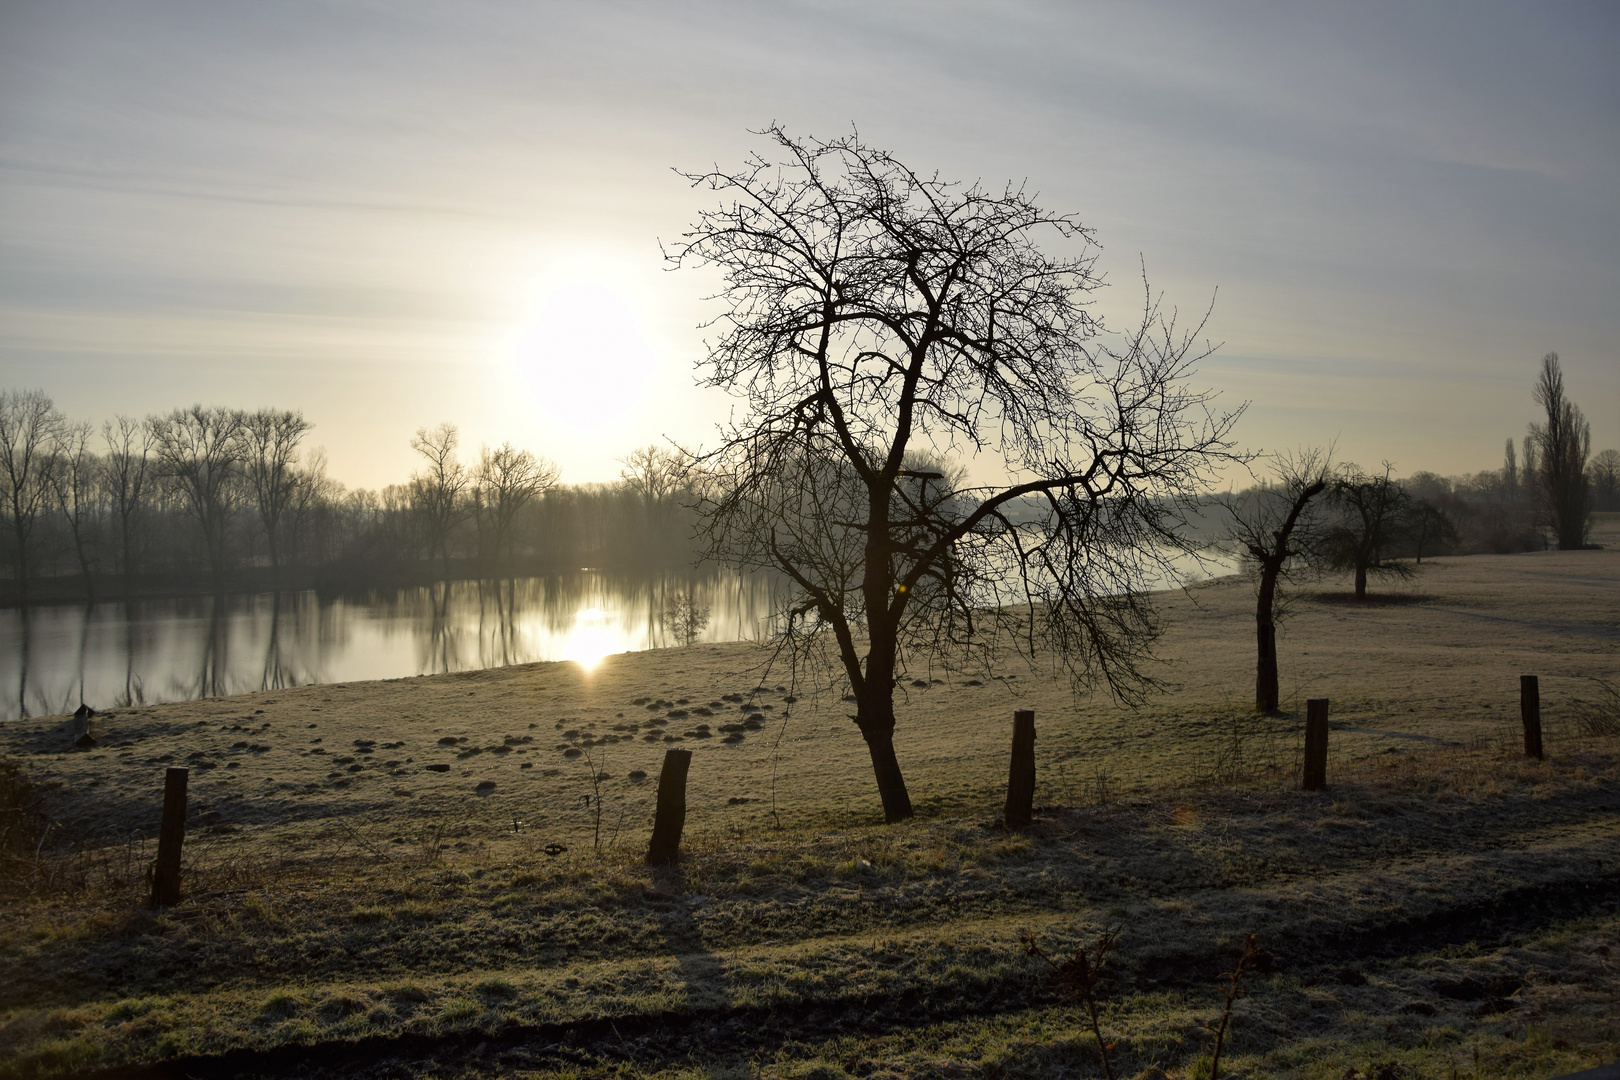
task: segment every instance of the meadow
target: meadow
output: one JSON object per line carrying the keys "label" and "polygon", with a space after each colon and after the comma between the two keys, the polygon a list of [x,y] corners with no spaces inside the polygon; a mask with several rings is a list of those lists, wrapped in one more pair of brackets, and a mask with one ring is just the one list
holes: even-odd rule
{"label": "meadow", "polygon": [[[1248,581],[1225,578],[1164,596],[1167,691],[1136,712],[1072,688],[1039,665],[1006,663],[984,677],[918,670],[902,689],[896,745],[919,816],[884,827],[866,752],[837,689],[800,683],[760,644],[704,645],[610,656],[588,671],[571,662],[299,689],[123,710],[96,718],[96,749],[73,751],[66,717],[18,721],[0,728],[6,784],[50,826],[33,849],[9,853],[0,919],[0,1075],[235,1076],[1051,1077],[1104,1075],[1085,1015],[1022,942],[1029,935],[1055,957],[1118,927],[1099,1017],[1115,1076],[1207,1076],[1221,982],[1251,932],[1266,951],[1235,1003],[1223,1075],[1319,1078],[1553,1076],[1620,1057],[1620,702],[1607,687],[1620,686],[1620,551],[1611,549],[1425,560],[1421,575],[1357,605],[1328,582],[1302,593],[1282,634],[1283,713],[1253,714],[1253,591]],[[163,911],[144,907],[166,766],[191,767],[184,899]],[[643,866],[659,764],[671,741],[693,750],[683,861],[671,870]],[[1036,823],[1013,832],[999,824],[1013,709],[1036,710]],[[1305,698],[1331,699],[1329,790],[1298,791]],[[1547,759],[1522,755],[1517,676],[1540,675]]]}

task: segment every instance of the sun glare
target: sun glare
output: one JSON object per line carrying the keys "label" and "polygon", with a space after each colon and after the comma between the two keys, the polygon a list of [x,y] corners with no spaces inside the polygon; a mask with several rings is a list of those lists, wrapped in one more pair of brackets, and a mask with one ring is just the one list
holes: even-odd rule
{"label": "sun glare", "polygon": [[640,328],[638,303],[633,291],[606,278],[587,278],[553,281],[538,285],[519,328],[508,343],[508,362],[531,402],[562,427],[587,431],[611,427],[636,408],[656,369],[656,352]]}
{"label": "sun glare", "polygon": [[587,672],[593,671],[605,656],[619,650],[619,644],[609,627],[610,615],[601,609],[593,607],[579,611],[575,617],[575,625],[564,651],[563,659],[577,663]]}

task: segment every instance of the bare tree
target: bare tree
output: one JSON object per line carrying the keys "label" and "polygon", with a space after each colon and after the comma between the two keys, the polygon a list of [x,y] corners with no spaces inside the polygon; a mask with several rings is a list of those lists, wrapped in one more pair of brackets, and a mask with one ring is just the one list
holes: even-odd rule
{"label": "bare tree", "polygon": [[526,450],[517,450],[508,442],[493,451],[483,447],[474,477],[477,512],[488,525],[492,537],[495,559],[509,564],[513,555],[513,530],[516,517],[525,505],[542,495],[557,482],[560,472],[555,464]]}
{"label": "bare tree", "polygon": [[1410,497],[1392,477],[1393,465],[1386,461],[1381,474],[1364,473],[1355,464],[1346,464],[1331,486],[1330,500],[1342,515],[1342,521],[1324,537],[1324,548],[1328,564],[1335,568],[1353,571],[1355,598],[1365,600],[1368,574],[1405,578],[1412,576],[1412,568],[1395,560],[1391,553],[1402,528]]}
{"label": "bare tree", "polygon": [[238,501],[242,469],[242,413],[221,407],[205,408],[199,404],[187,409],[177,409],[165,417],[152,418],[151,425],[155,456],[163,474],[179,487],[186,509],[198,525],[203,539],[214,589],[224,589],[227,569],[227,532],[230,516]]}
{"label": "bare tree", "polygon": [[[289,562],[296,564],[303,558],[305,542],[318,511],[344,499],[344,484],[327,475],[327,458],[323,448],[317,448],[307,456],[302,467],[294,467],[286,510],[288,525],[286,532]],[[368,492],[358,492],[361,506],[376,499]]]}
{"label": "bare tree", "polygon": [[[723,427],[721,445],[699,459],[713,474],[717,493],[702,506],[708,554],[735,565],[772,568],[798,586],[782,637],[797,664],[825,654],[851,688],[887,821],[909,817],[912,805],[893,747],[895,688],[913,661],[987,662],[1001,646],[1052,661],[1082,685],[1105,684],[1125,701],[1137,701],[1155,684],[1147,665],[1158,629],[1146,589],[1186,544],[1177,532],[1185,501],[1227,453],[1233,416],[1210,414],[1207,395],[1188,391],[1182,382],[1199,354],[1149,294],[1139,328],[1110,345],[1087,305],[1100,282],[1091,234],[1071,217],[1043,212],[1021,190],[989,191],[919,174],[857,138],[797,141],[772,126],[773,157],[756,155],[740,170],[686,175],[728,201],[703,215],[667,256],[673,265],[713,266],[725,276],[719,340],[711,343],[704,384],[728,390],[747,403],[743,420]],[[946,455],[988,459],[984,474],[1006,482],[958,489],[922,461]],[[1044,238],[1079,251],[1074,257],[1048,257],[1037,244]]]}
{"label": "bare tree", "polygon": [[697,598],[691,590],[687,589],[676,594],[668,600],[666,606],[661,613],[661,621],[678,643],[684,647],[694,644],[708,625],[711,607]]}
{"label": "bare tree", "polygon": [[88,596],[94,597],[94,546],[99,506],[98,491],[101,463],[90,448],[93,426],[89,421],[64,423],[59,426],[58,444],[49,478],[56,505],[66,523]]}
{"label": "bare tree", "polygon": [[687,462],[681,455],[653,444],[634,451],[620,460],[622,480],[636,493],[650,515],[674,497],[681,489],[687,469]]}
{"label": "bare tree", "polygon": [[1590,450],[1590,426],[1577,406],[1567,398],[1557,352],[1550,352],[1544,356],[1539,377],[1533,393],[1535,402],[1545,409],[1545,423],[1530,425],[1530,437],[1534,441],[1538,466],[1535,476],[1539,484],[1547,522],[1553,529],[1560,549],[1578,549],[1584,545],[1589,521],[1588,486],[1585,469]]}
{"label": "bare tree", "polygon": [[1257,592],[1256,621],[1257,637],[1256,710],[1263,712],[1276,712],[1280,700],[1276,629],[1285,613],[1283,586],[1297,574],[1312,567],[1320,539],[1320,519],[1309,511],[1311,502],[1328,488],[1331,451],[1311,449],[1292,455],[1276,455],[1273,468],[1275,482],[1244,493],[1225,504],[1229,515],[1228,537],[1254,564]]}
{"label": "bare tree", "polygon": [[1593,456],[1590,466],[1590,482],[1594,509],[1609,511],[1620,510],[1620,450],[1606,449]]}
{"label": "bare tree", "polygon": [[1455,523],[1442,507],[1427,498],[1417,498],[1412,500],[1406,512],[1405,529],[1415,548],[1415,562],[1421,565],[1426,551],[1432,547],[1454,544],[1458,541],[1458,533]]}
{"label": "bare tree", "polygon": [[619,462],[624,466],[620,474],[622,480],[636,495],[641,505],[643,524],[638,536],[643,557],[659,558],[667,556],[669,550],[671,514],[677,497],[687,487],[691,463],[679,453],[654,445],[649,445],[634,451]]}
{"label": "bare tree", "polygon": [[449,540],[456,526],[465,519],[469,510],[464,495],[470,479],[465,467],[456,456],[459,439],[457,426],[446,422],[433,429],[419,428],[410,444],[427,462],[426,468],[412,476],[410,483],[411,501],[426,529],[430,556],[436,552],[441,559],[444,577],[449,578]]}
{"label": "bare tree", "polygon": [[65,419],[55,408],[51,399],[39,390],[0,391],[0,495],[4,498],[7,521],[12,534],[14,575],[19,599],[26,601],[29,577],[28,555],[31,538],[40,513],[46,507],[51,489],[50,481],[57,435]]}
{"label": "bare tree", "polygon": [[126,594],[132,590],[134,567],[134,536],[137,516],[145,506],[148,493],[149,467],[154,436],[151,423],[122,415],[103,423],[102,434],[106,449],[102,479],[112,509],[117,519],[119,534],[120,569]]}
{"label": "bare tree", "polygon": [[282,520],[289,508],[298,484],[296,465],[299,444],[312,425],[296,410],[261,409],[241,416],[242,457],[247,486],[265,534],[273,581],[279,584],[281,561]]}

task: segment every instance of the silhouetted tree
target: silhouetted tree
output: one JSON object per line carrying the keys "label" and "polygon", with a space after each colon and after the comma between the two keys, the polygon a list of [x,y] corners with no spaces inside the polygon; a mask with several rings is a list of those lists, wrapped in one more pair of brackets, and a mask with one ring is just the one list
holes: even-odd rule
{"label": "silhouetted tree", "polygon": [[231,513],[239,501],[242,466],[242,413],[221,407],[205,408],[199,404],[150,421],[155,455],[162,473],[178,487],[187,510],[200,529],[215,590],[224,589],[227,569],[227,530]]}
{"label": "silhouetted tree", "polygon": [[478,514],[489,524],[496,561],[512,559],[513,527],[519,511],[557,482],[560,472],[555,464],[526,450],[519,450],[506,443],[494,451],[484,448],[475,475],[474,490]]}
{"label": "silhouetted tree", "polygon": [[87,595],[93,598],[95,589],[93,555],[99,503],[97,492],[101,464],[90,447],[92,423],[86,422],[64,422],[59,428],[58,444],[49,478],[56,505],[67,526]]}
{"label": "silhouetted tree", "polygon": [[291,470],[292,477],[286,511],[290,526],[287,530],[287,543],[291,563],[296,564],[304,558],[306,542],[315,518],[324,509],[333,507],[342,502],[345,494],[343,485],[327,475],[327,462],[324,449],[318,448],[307,456],[304,464]]}
{"label": "silhouetted tree", "polygon": [[[1097,287],[1091,234],[1071,217],[1045,213],[1019,189],[995,193],[919,174],[856,138],[796,141],[773,125],[774,159],[756,155],[739,171],[687,175],[730,201],[700,218],[668,256],[672,264],[710,266],[725,275],[720,339],[711,345],[704,382],[745,399],[745,418],[723,428],[720,446],[700,459],[714,474],[716,494],[703,505],[708,552],[727,563],[774,569],[798,586],[783,637],[798,664],[828,646],[856,701],[855,722],[868,747],[887,821],[903,820],[913,811],[893,745],[895,687],[913,660],[984,661],[999,644],[1051,658],[1082,685],[1103,682],[1126,701],[1137,701],[1155,684],[1146,666],[1158,630],[1146,589],[1174,551],[1184,550],[1178,511],[1229,447],[1230,415],[1210,415],[1207,397],[1184,388],[1196,351],[1149,296],[1140,327],[1110,346],[1087,306]],[[991,457],[1003,484],[955,490],[921,459],[943,450]],[[1081,251],[1073,258],[1049,258],[1037,245],[1042,234]]]}
{"label": "silhouetted tree", "polygon": [[134,535],[137,517],[144,508],[148,492],[150,455],[153,443],[152,428],[150,422],[121,415],[103,423],[102,434],[106,449],[102,479],[110,506],[117,521],[121,573],[126,593],[132,590],[134,569]]}
{"label": "silhouetted tree", "polygon": [[687,466],[686,461],[678,454],[655,445],[650,445],[634,451],[619,461],[624,466],[620,474],[622,479],[637,495],[650,516],[659,508],[668,503],[680,490],[684,480]]}
{"label": "silhouetted tree", "polygon": [[1298,572],[1309,567],[1320,540],[1320,522],[1310,511],[1311,502],[1325,491],[1329,483],[1330,451],[1306,450],[1294,456],[1278,455],[1274,460],[1274,483],[1243,493],[1226,503],[1229,516],[1228,537],[1254,562],[1257,592],[1256,622],[1257,634],[1256,710],[1273,713],[1279,706],[1279,678],[1275,628],[1284,613],[1282,586]]}
{"label": "silhouetted tree", "polygon": [[280,586],[282,521],[294,497],[298,482],[296,463],[299,445],[312,426],[299,411],[266,408],[242,415],[240,422],[243,464],[248,491],[265,535],[273,582]]}
{"label": "silhouetted tree", "polygon": [[1537,477],[1544,502],[1547,522],[1553,530],[1560,549],[1577,549],[1584,545],[1589,517],[1585,468],[1590,451],[1590,426],[1577,406],[1567,398],[1558,355],[1551,351],[1543,359],[1540,374],[1533,394],[1535,402],[1545,409],[1545,424],[1531,424],[1531,435],[1537,450]]}
{"label": "silhouetted tree", "polygon": [[696,642],[706,627],[710,617],[710,607],[696,598],[691,591],[687,590],[676,594],[670,599],[661,614],[662,623],[681,646],[689,646]]}
{"label": "silhouetted tree", "polygon": [[433,429],[419,428],[410,444],[427,462],[426,469],[412,476],[409,489],[411,502],[426,530],[430,555],[436,552],[441,558],[444,577],[449,579],[449,542],[456,525],[465,519],[470,510],[464,495],[470,478],[464,466],[456,457],[459,436],[455,425],[446,422]]}
{"label": "silhouetted tree", "polygon": [[1426,550],[1431,548],[1455,544],[1458,540],[1458,532],[1453,521],[1443,508],[1428,499],[1420,498],[1411,501],[1406,514],[1405,529],[1414,546],[1416,563],[1421,564]]}
{"label": "silhouetted tree", "polygon": [[12,535],[14,571],[19,600],[27,601],[29,576],[29,545],[41,511],[48,506],[56,440],[65,419],[47,395],[37,390],[0,391],[0,495],[4,498],[7,521]]}
{"label": "silhouetted tree", "polygon": [[634,451],[619,462],[624,466],[619,476],[639,500],[642,520],[636,534],[640,539],[640,554],[644,557],[668,559],[675,504],[687,481],[688,461],[676,453],[652,444]]}
{"label": "silhouetted tree", "polygon": [[1412,568],[1391,558],[1391,550],[1397,542],[1409,500],[1408,493],[1391,477],[1393,466],[1386,460],[1381,474],[1364,473],[1355,465],[1347,463],[1330,488],[1330,501],[1341,513],[1341,523],[1330,529],[1323,540],[1328,566],[1353,572],[1356,599],[1365,599],[1368,574],[1405,578],[1412,576]]}
{"label": "silhouetted tree", "polygon": [[1620,451],[1606,449],[1593,456],[1589,469],[1593,509],[1608,511],[1620,510]]}

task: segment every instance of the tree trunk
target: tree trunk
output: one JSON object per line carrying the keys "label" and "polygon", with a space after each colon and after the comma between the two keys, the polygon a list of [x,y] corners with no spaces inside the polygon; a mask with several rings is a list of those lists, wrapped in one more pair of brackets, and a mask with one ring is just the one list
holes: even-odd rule
{"label": "tree trunk", "polygon": [[1269,620],[1264,620],[1257,626],[1258,657],[1256,687],[1256,710],[1263,713],[1276,712],[1279,706],[1279,683],[1275,625]]}
{"label": "tree trunk", "polygon": [[26,535],[20,530],[16,530],[16,540],[15,569],[17,592],[17,598],[19,605],[26,608],[28,596],[28,587],[26,549]]}
{"label": "tree trunk", "polygon": [[1279,704],[1279,684],[1274,615],[1276,581],[1281,568],[1281,559],[1273,563],[1269,562],[1263,566],[1257,600],[1257,643],[1256,710],[1263,713],[1275,712]]}
{"label": "tree trunk", "polygon": [[124,583],[124,591],[126,598],[133,592],[133,583],[132,545],[130,535],[130,526],[127,516],[122,518],[121,540],[122,556],[123,563],[122,568]]}
{"label": "tree trunk", "polygon": [[893,747],[891,723],[887,729],[869,729],[863,725],[862,734],[868,746],[881,799],[886,823],[892,824],[911,817],[914,811]]}
{"label": "tree trunk", "polygon": [[274,590],[279,590],[280,584],[280,571],[281,567],[279,546],[274,536],[276,530],[273,525],[267,527],[267,547],[272,573],[272,585]]}
{"label": "tree trunk", "polygon": [[1354,583],[1355,597],[1358,601],[1365,599],[1367,582],[1367,569],[1365,564],[1357,564],[1355,571]]}

